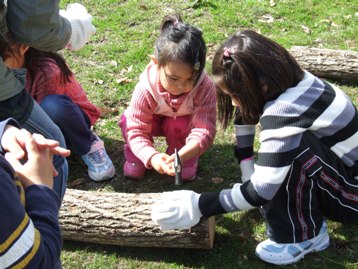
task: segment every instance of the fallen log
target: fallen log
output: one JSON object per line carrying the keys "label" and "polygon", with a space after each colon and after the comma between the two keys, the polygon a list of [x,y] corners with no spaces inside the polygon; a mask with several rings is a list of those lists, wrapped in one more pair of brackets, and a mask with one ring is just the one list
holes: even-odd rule
{"label": "fallen log", "polygon": [[104,192],[85,191],[72,189],[67,189],[62,205],[59,218],[64,240],[79,241],[102,244],[123,246],[144,247],[160,247],[183,248],[209,249],[213,247],[215,228],[215,221],[214,216],[208,219],[204,218],[194,227],[185,230],[165,231],[161,231],[159,227],[152,222],[151,217],[151,206],[155,200],[159,197],[160,193],[126,193]]}
{"label": "fallen log", "polygon": [[295,46],[288,50],[303,68],[314,74],[319,77],[331,79],[336,80],[343,80],[355,82],[358,82],[358,52],[349,50],[336,50],[316,48],[299,46]]}

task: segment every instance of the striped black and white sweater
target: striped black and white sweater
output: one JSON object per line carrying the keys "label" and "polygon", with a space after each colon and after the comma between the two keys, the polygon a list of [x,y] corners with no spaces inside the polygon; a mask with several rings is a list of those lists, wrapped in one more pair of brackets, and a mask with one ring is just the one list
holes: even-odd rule
{"label": "striped black and white sweater", "polygon": [[[323,81],[306,71],[303,80],[296,86],[288,89],[275,100],[267,103],[264,108],[263,114],[260,119],[261,130],[259,139],[260,143],[257,159],[251,179],[243,183],[236,183],[232,189],[226,189],[216,193],[204,193],[200,196],[199,207],[204,216],[210,216],[222,213],[249,209],[263,205],[273,198],[284,180],[290,168],[303,133],[309,131],[317,137],[320,141],[331,149],[348,167],[358,166],[358,118],[357,109],[343,91]],[[240,126],[243,135],[236,133],[240,141],[253,141],[254,132],[252,126],[247,126],[245,133],[245,126]],[[240,145],[247,149],[249,145]]]}

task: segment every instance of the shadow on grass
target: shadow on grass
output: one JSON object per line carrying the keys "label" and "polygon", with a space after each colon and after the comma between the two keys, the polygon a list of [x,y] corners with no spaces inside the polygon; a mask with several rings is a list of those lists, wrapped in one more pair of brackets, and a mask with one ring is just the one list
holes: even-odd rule
{"label": "shadow on grass", "polygon": [[[112,140],[103,138],[106,146],[107,152],[114,164],[116,169],[116,176],[111,180],[100,182],[95,182],[90,179],[87,174],[87,169],[80,156],[71,156],[68,158],[70,173],[68,183],[68,188],[72,188],[86,190],[93,190],[104,189],[110,191],[132,193],[143,193],[169,191],[181,189],[190,189],[198,192],[220,190],[224,188],[230,188],[231,185],[239,180],[239,167],[232,154],[232,146],[213,145],[209,150],[200,157],[199,162],[199,166],[196,180],[189,182],[185,182],[180,186],[174,185],[174,177],[160,174],[154,170],[147,170],[144,180],[136,180],[128,178],[123,175],[123,169],[124,159],[123,150],[124,142],[120,140]],[[214,183],[212,178],[222,178],[224,182],[218,183]]]}
{"label": "shadow on grass", "polygon": [[[115,258],[123,267],[118,268],[172,268],[169,264],[174,264],[179,268],[223,268],[227,269],[246,268],[244,269],[278,268],[276,266],[265,263],[255,256],[254,252],[256,245],[264,238],[256,239],[254,235],[258,225],[262,226],[262,220],[258,210],[252,210],[248,212],[242,212],[236,215],[237,219],[224,216],[218,219],[214,245],[212,250],[160,248],[125,247],[98,245],[89,243],[71,242],[68,241],[64,243],[64,250],[68,252],[75,252],[84,250],[88,259],[92,259],[96,255]],[[293,265],[284,266],[287,268],[326,268],[330,269],[343,268],[357,268],[357,263],[356,252],[358,247],[356,239],[351,238],[347,240],[337,239],[354,233],[355,226],[351,225],[338,228],[333,228],[331,246],[324,252],[308,254],[304,259]],[[113,268],[111,267],[97,267],[100,268]],[[133,267],[133,263],[139,264]],[[127,267],[126,263],[132,264]]]}
{"label": "shadow on grass", "polygon": [[260,218],[258,211],[254,210],[253,211],[242,213],[239,219],[219,218],[219,222],[217,225],[220,231],[216,233],[216,236],[213,249],[209,250],[191,249],[159,248],[123,247],[109,246],[101,246],[93,244],[74,242],[65,242],[64,247],[65,251],[74,252],[84,249],[90,258],[94,254],[103,253],[114,256],[120,260],[122,259],[149,263],[148,267],[139,267],[142,268],[153,268],[150,264],[160,263],[171,264],[181,265],[184,268],[267,268],[267,266],[256,258],[254,254],[254,250],[257,242],[253,236],[253,232]]}
{"label": "shadow on grass", "polygon": [[[162,268],[158,264],[163,263],[167,265],[172,264],[179,265],[183,268],[276,268],[259,260],[254,254],[256,245],[265,238],[263,220],[258,210],[256,209],[246,212],[237,212],[216,217],[216,232],[213,250],[207,250],[162,248],[125,247],[76,242],[64,242],[64,252],[74,252],[86,251],[80,259],[92,259],[93,255],[102,255],[102,259],[107,259],[110,255],[117,260],[126,263],[130,261],[142,264],[137,268]],[[93,182],[88,178],[86,168],[81,162],[80,158],[73,156],[69,158],[70,170],[69,186],[77,181],[81,183],[70,188],[89,190],[95,190],[102,189],[107,191],[133,193],[160,192],[181,189],[189,189],[199,193],[207,191],[218,191],[225,188],[229,188],[235,183],[239,181],[239,167],[232,153],[232,145],[213,145],[199,160],[199,168],[196,180],[179,186],[175,186],[173,177],[162,175],[152,170],[147,171],[144,180],[133,180],[123,176],[122,168],[124,163],[123,150],[124,142],[119,140],[104,140],[106,145],[111,145],[106,149],[116,168],[117,174],[114,179],[103,182]],[[358,268],[356,254],[358,249],[356,225],[343,225],[333,222],[329,222],[329,230],[331,237],[331,245],[329,249],[321,253],[309,254],[306,258],[295,265],[287,266],[286,268]],[[214,183],[212,178],[223,178],[222,182],[218,184]],[[97,267],[101,268],[113,268],[111,267]]]}

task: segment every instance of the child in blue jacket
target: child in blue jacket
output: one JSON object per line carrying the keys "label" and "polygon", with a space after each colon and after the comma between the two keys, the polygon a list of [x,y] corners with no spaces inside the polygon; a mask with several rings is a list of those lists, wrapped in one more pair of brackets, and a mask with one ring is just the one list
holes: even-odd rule
{"label": "child in blue jacket", "polygon": [[45,139],[42,135],[36,134],[31,135],[28,131],[16,129],[17,124],[14,120],[10,119],[0,123],[1,152],[6,152],[5,155],[0,155],[0,246],[0,268],[62,268],[59,260],[62,243],[62,239],[58,219],[58,214],[60,206],[60,197],[52,190],[53,184],[53,177],[57,174],[52,163],[52,155],[56,154],[65,157],[69,155],[69,150],[59,147],[57,141]]}

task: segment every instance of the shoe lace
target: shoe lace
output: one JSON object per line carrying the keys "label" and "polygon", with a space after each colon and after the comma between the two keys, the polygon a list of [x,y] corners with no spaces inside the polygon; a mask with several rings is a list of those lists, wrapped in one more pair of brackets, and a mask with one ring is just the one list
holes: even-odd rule
{"label": "shoe lace", "polygon": [[90,158],[96,163],[101,163],[105,162],[106,158],[105,159],[106,155],[104,148],[103,142],[101,141],[96,141],[91,147],[91,148],[90,152],[86,155]]}
{"label": "shoe lace", "polygon": [[101,163],[105,161],[105,156],[104,151],[103,149],[99,149],[99,150],[93,152],[89,154],[90,158],[91,158],[97,163]]}

